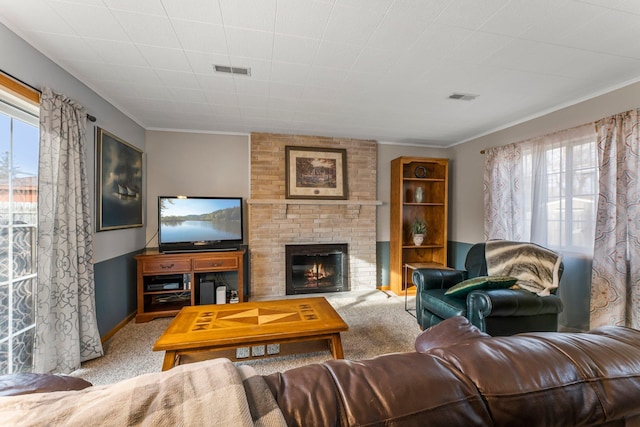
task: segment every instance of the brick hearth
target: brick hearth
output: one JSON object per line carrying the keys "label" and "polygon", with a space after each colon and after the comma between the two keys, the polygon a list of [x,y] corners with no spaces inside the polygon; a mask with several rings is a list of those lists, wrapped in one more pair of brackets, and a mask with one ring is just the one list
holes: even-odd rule
{"label": "brick hearth", "polygon": [[[377,156],[376,142],[357,139],[254,133],[251,136],[251,197],[249,201],[249,244],[251,259],[250,295],[254,297],[285,296],[285,244],[326,243],[347,243],[349,247],[349,277],[351,290],[376,289],[376,178]],[[285,146],[343,148],[347,150],[349,200],[332,201],[285,200]]]}

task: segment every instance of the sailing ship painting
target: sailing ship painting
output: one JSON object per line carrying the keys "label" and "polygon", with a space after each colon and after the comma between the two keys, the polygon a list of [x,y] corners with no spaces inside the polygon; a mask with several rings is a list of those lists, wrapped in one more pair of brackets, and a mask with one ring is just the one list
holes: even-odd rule
{"label": "sailing ship painting", "polygon": [[102,231],[122,228],[139,227],[143,226],[142,213],[142,199],[141,195],[142,183],[142,152],[133,146],[102,129],[97,127],[97,146],[98,160],[97,175],[98,189],[97,193],[98,201],[98,224],[97,231]]}
{"label": "sailing ship painting", "polygon": [[139,191],[138,191],[131,186],[127,184],[123,184],[117,183],[117,191],[116,193],[120,199],[135,198],[139,197]]}

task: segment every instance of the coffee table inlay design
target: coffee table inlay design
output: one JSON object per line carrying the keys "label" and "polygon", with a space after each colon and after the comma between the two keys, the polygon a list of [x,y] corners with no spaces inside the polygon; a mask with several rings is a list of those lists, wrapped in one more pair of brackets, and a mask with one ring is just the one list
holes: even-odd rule
{"label": "coffee table inlay design", "polygon": [[[343,351],[339,332],[348,331],[348,326],[324,297],[318,297],[218,305],[205,305],[184,307],[156,342],[152,350],[166,352],[162,369],[167,370],[174,366],[183,357],[192,360],[223,356],[235,360],[316,351],[327,349],[331,351],[334,358],[343,358]],[[249,347],[251,353],[243,357],[236,357],[236,348]]]}

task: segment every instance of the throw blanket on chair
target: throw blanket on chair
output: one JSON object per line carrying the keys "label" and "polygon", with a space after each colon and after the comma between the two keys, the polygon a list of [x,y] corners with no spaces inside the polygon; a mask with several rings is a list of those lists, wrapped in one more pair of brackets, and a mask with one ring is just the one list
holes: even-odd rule
{"label": "throw blanket on chair", "polygon": [[517,286],[524,289],[542,296],[550,295],[550,291],[558,287],[559,279],[559,272],[562,256],[553,251],[532,243],[528,243],[499,240],[491,240],[486,242],[486,250],[485,254],[487,266],[487,273],[491,276],[512,276],[518,278]]}

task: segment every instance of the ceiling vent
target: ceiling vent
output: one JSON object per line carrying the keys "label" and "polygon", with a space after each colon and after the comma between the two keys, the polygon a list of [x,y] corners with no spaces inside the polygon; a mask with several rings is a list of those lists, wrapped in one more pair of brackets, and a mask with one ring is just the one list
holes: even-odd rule
{"label": "ceiling vent", "polygon": [[471,101],[477,98],[479,96],[478,95],[459,93],[454,93],[449,96],[449,99],[458,100]]}
{"label": "ceiling vent", "polygon": [[214,68],[216,72],[226,73],[230,74],[239,75],[251,76],[251,69],[249,68],[234,67],[221,65],[214,65]]}

